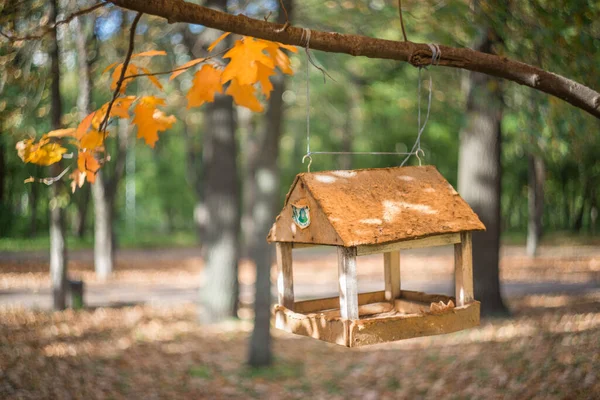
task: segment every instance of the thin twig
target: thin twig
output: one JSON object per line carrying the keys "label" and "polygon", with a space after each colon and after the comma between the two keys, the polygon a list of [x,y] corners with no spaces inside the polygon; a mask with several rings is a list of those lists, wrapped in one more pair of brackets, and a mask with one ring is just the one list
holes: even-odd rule
{"label": "thin twig", "polygon": [[406,42],[408,41],[404,25],[403,19],[402,4],[402,0],[398,0],[399,14],[400,21],[401,25],[402,32],[404,39],[405,43]]}
{"label": "thin twig", "polygon": [[130,28],[130,32],[129,45],[127,53],[124,61],[122,65],[121,73],[111,100],[108,105],[106,113],[102,122],[99,127],[99,131],[104,133],[105,138],[106,136],[106,130],[108,123],[110,112],[114,103],[119,96],[120,91],[125,75],[127,69],[133,53],[135,42],[135,33],[137,25],[143,14],[142,12],[138,12],[135,17]]}
{"label": "thin twig", "polygon": [[283,0],[279,0],[281,10],[284,12],[286,20],[282,28],[276,29],[276,32],[280,33],[285,31],[288,27],[290,25],[289,16],[286,8],[283,2]]}
{"label": "thin twig", "polygon": [[68,23],[78,16],[84,15],[109,4],[108,2],[103,2],[94,5],[90,7],[82,9],[70,15],[64,19],[57,22],[51,26],[46,26],[42,28],[43,30],[41,33],[33,35],[29,35],[18,37],[19,36],[10,35],[0,30],[0,35],[12,42],[31,40],[37,40],[42,38],[47,34],[51,32],[59,26]]}

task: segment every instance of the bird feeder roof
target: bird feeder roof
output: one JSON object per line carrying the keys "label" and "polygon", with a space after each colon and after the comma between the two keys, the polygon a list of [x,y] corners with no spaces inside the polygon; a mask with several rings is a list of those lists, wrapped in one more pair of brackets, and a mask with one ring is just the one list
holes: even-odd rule
{"label": "bird feeder roof", "polygon": [[277,218],[267,237],[268,242],[287,242],[343,246],[348,247],[408,240],[443,234],[486,229],[475,213],[434,166],[420,166],[302,173],[297,175],[286,197],[284,208]]}

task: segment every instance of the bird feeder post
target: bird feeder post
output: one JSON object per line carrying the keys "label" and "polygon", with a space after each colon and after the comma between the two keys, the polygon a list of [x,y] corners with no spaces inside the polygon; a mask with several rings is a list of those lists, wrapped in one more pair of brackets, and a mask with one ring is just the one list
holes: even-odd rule
{"label": "bird feeder post", "polygon": [[385,290],[385,299],[393,304],[396,299],[400,298],[401,292],[400,263],[400,251],[393,251],[384,253],[384,268]]}
{"label": "bird feeder post", "polygon": [[340,311],[341,320],[358,319],[359,315],[358,308],[358,293],[356,271],[356,257],[357,251],[356,247],[346,247],[338,246],[338,268]]}
{"label": "bird feeder post", "polygon": [[461,242],[454,245],[455,263],[455,295],[458,306],[463,306],[473,301],[474,300],[473,287],[473,274],[472,251],[472,232],[460,232]]}
{"label": "bird feeder post", "polygon": [[286,242],[281,242],[276,244],[276,254],[278,270],[277,288],[278,290],[278,303],[293,311],[294,308],[294,298],[293,277],[292,254],[292,243]]}

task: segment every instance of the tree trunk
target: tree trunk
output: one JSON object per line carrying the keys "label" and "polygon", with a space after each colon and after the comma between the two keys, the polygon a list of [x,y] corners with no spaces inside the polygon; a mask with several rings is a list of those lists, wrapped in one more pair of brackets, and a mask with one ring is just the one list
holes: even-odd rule
{"label": "tree trunk", "polygon": [[[498,80],[482,74],[471,72],[469,76],[469,85],[466,115],[466,125],[461,132],[460,139],[458,181],[460,194],[471,206],[485,225],[486,232],[473,232],[473,255],[475,296],[481,303],[481,310],[483,315],[498,314],[506,314],[507,310],[503,302],[500,291],[499,272],[501,173],[501,139],[502,95]],[[482,41],[475,47],[480,51],[491,52],[494,34],[488,28],[482,32]]]}
{"label": "tree trunk", "polygon": [[92,190],[94,202],[94,265],[97,278],[101,281],[105,281],[109,279],[113,270],[113,259],[114,261],[112,230],[112,204],[106,192],[106,184],[103,171],[99,170],[96,175],[96,181],[92,186]]}
{"label": "tree trunk", "polygon": [[545,172],[545,163],[541,155],[529,154],[529,168],[528,175],[529,179],[528,192],[528,230],[526,250],[528,256],[533,257],[537,255],[539,241],[542,234],[542,220],[544,209],[544,194]]}
{"label": "tree trunk", "polygon": [[[64,211],[60,203],[61,182],[56,182],[51,186],[50,217],[50,271],[52,284],[53,300],[54,309],[61,310],[66,307],[66,282],[67,270]],[[59,47],[56,28],[51,31],[50,55],[51,61],[51,75],[52,79],[51,90],[51,119],[52,129],[59,129],[61,125],[62,106],[60,94],[60,74]],[[50,9],[50,20],[56,23],[58,11],[57,0],[52,0],[49,5]],[[60,175],[61,171],[60,163],[56,163],[51,169],[54,176]]]}
{"label": "tree trunk", "polygon": [[[82,25],[82,16],[73,20],[75,41],[76,45],[78,62],[78,89],[77,106],[79,113],[80,119],[84,119],[90,112],[91,80],[90,65],[87,58],[86,35]],[[90,185],[84,185],[79,191],[74,228],[76,234],[80,239],[84,236],[86,227],[88,206],[90,201]]]}
{"label": "tree trunk", "polygon": [[[200,320],[205,323],[219,322],[231,317],[237,317],[238,295],[238,263],[240,248],[240,197],[238,185],[236,130],[236,115],[231,96],[217,95],[213,103],[205,104],[204,115],[204,127],[202,169],[204,188],[205,225],[203,229],[203,245],[205,255],[204,284],[200,292],[200,303],[201,307]],[[207,45],[219,36],[220,32],[208,29],[202,36],[203,45]],[[226,10],[227,0],[209,0],[206,5],[215,9]],[[225,48],[232,42],[229,38],[217,48]]]}
{"label": "tree trunk", "polygon": [[200,302],[203,307],[201,320],[206,323],[218,322],[237,315],[239,236],[240,227],[239,196],[237,172],[237,148],[235,138],[236,122],[232,99],[227,96],[218,96],[213,103],[207,104],[205,110],[205,127],[203,161],[203,167],[205,191],[205,202],[208,218],[204,236],[204,245],[206,250],[205,269],[205,283],[200,294]]}
{"label": "tree trunk", "polygon": [[7,236],[8,234],[8,229],[10,225],[9,221],[9,217],[11,214],[9,210],[8,202],[5,195],[5,184],[7,173],[7,168],[5,155],[6,147],[4,143],[4,139],[5,135],[2,135],[2,123],[0,120],[0,237]]}
{"label": "tree trunk", "polygon": [[[283,74],[278,74],[272,77],[273,89],[268,105],[263,131],[260,136],[259,147],[262,157],[257,158],[256,168],[254,178],[256,196],[252,214],[255,235],[257,239],[250,253],[256,267],[255,301],[254,305],[255,317],[255,323],[250,342],[248,363],[255,367],[269,365],[272,359],[270,328],[271,302],[271,269],[273,258],[273,247],[266,242],[266,238],[277,213],[280,179],[278,166],[279,142],[282,133],[283,117],[284,110],[282,97],[285,90],[285,80]],[[292,0],[284,0],[283,4],[287,11],[289,18],[291,18],[293,4]],[[279,10],[278,22],[285,23],[285,13]]]}

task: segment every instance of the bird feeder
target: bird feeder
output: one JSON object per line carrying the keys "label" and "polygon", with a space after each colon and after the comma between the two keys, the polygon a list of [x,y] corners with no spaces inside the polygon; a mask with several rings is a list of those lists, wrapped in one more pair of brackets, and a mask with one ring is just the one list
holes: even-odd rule
{"label": "bird feeder", "polygon": [[[284,208],[277,218],[266,240],[276,243],[278,272],[278,303],[274,308],[276,327],[285,331],[349,347],[355,347],[416,337],[454,332],[479,325],[480,305],[473,297],[471,232],[486,229],[476,214],[434,167],[424,166],[307,173],[297,175],[286,197]],[[401,290],[400,271],[400,250],[444,245],[454,245],[455,297]],[[293,249],[319,245],[337,246],[338,259],[339,297],[302,301],[295,301],[293,283]],[[385,290],[366,293],[357,293],[357,257],[383,253]]]}

